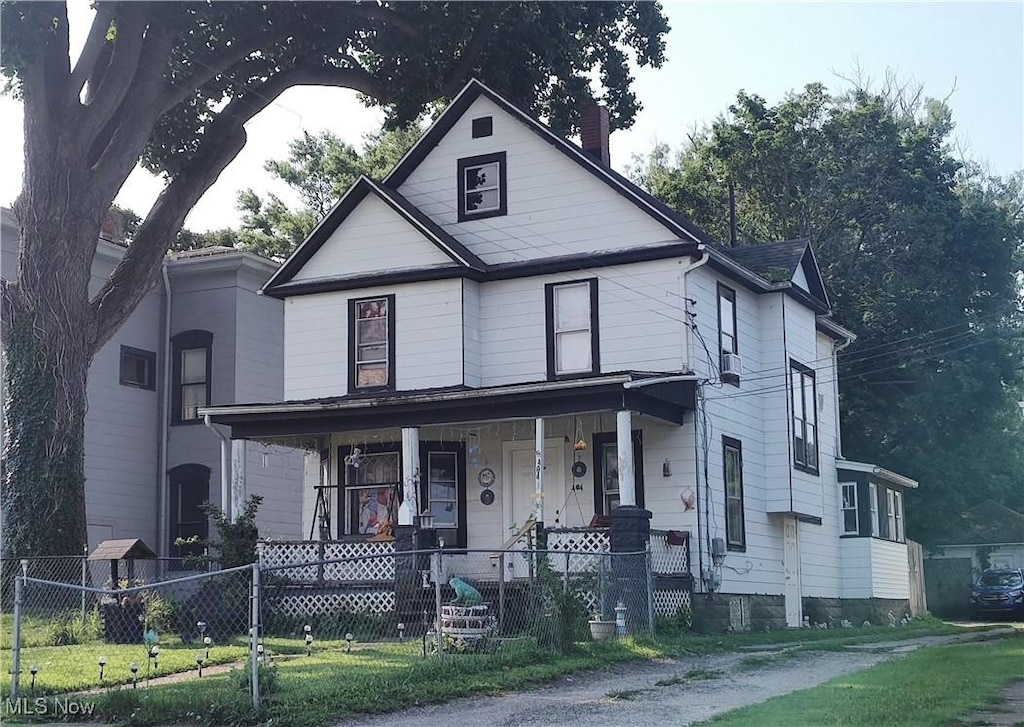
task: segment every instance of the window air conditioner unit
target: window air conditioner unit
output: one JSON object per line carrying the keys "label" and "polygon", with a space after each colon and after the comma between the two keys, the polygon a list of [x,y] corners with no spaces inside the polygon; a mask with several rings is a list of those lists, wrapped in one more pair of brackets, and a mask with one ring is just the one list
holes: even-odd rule
{"label": "window air conditioner unit", "polygon": [[732,353],[723,353],[721,371],[722,376],[733,376],[738,377],[741,373],[741,358],[738,354]]}

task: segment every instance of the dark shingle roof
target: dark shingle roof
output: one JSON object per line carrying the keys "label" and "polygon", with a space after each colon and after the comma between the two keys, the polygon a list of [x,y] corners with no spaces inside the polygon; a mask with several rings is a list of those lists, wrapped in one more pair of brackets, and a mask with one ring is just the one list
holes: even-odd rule
{"label": "dark shingle roof", "polygon": [[[719,248],[722,252],[744,267],[770,280],[774,277],[772,270],[786,271],[787,276],[786,280],[791,280],[803,257],[809,243],[806,239],[763,244],[734,248]],[[781,282],[776,279],[772,282]]]}
{"label": "dark shingle roof", "polygon": [[1002,543],[1024,543],[1024,514],[989,499],[964,512],[960,517],[959,527],[947,538],[941,538],[943,545],[991,544]]}

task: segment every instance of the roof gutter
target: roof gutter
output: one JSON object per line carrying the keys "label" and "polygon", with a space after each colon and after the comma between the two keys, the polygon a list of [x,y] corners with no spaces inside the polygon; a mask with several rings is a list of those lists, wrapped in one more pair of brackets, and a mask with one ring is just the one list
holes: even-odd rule
{"label": "roof gutter", "polygon": [[232,514],[230,508],[230,439],[215,427],[211,419],[211,415],[207,413],[203,415],[204,425],[220,439],[221,459],[221,510],[230,523],[232,521]]}
{"label": "roof gutter", "polygon": [[698,377],[693,374],[679,374],[677,375],[671,375],[632,380],[627,381],[623,383],[623,388],[627,390],[638,389],[649,385],[687,381],[697,381]]}

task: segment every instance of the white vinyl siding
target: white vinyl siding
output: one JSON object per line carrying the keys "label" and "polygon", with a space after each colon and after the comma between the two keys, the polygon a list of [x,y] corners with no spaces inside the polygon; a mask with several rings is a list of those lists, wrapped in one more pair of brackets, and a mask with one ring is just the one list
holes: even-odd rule
{"label": "white vinyl siding", "polygon": [[[398,188],[404,197],[489,264],[521,261],[662,243],[677,240],[675,235],[582,166],[552,148],[551,144],[485,97],[478,98],[430,153]],[[458,222],[458,160],[502,151],[506,152],[507,214],[497,221],[493,218]],[[480,138],[472,138],[472,118],[492,116],[494,135]]]}
{"label": "white vinyl siding", "polygon": [[333,277],[340,277],[402,269],[434,268],[455,265],[449,257],[389,205],[371,192],[366,196],[293,277],[292,281],[297,282]]}

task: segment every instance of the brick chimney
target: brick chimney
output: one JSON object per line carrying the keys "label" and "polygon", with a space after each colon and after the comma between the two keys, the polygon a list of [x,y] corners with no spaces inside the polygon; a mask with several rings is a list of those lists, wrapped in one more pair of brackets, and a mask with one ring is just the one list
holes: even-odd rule
{"label": "brick chimney", "polygon": [[593,158],[606,166],[610,166],[609,138],[610,132],[608,107],[596,104],[589,104],[581,110],[581,134],[582,148]]}

